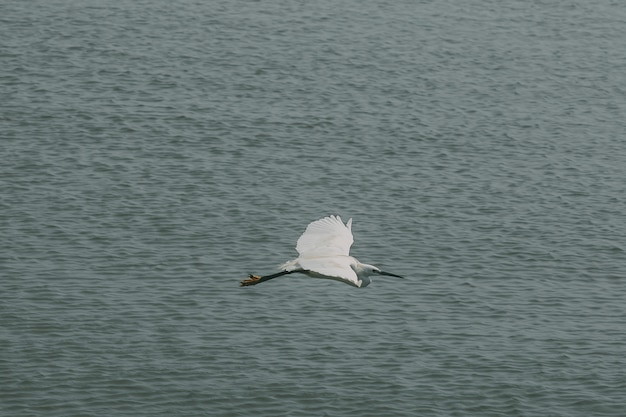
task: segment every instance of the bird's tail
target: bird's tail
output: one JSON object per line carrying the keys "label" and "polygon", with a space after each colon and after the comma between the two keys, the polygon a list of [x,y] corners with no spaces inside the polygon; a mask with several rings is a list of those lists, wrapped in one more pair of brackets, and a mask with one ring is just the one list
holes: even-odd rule
{"label": "bird's tail", "polygon": [[279,266],[279,269],[283,271],[293,271],[300,268],[298,264],[297,259],[293,259],[295,260],[291,260]]}

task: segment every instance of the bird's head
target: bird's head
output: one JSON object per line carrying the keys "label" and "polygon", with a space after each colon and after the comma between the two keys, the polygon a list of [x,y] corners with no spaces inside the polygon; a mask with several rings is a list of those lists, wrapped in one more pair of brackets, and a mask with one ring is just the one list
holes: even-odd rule
{"label": "bird's head", "polygon": [[355,269],[357,275],[361,275],[361,274],[365,276],[378,275],[390,276],[400,278],[404,278],[402,276],[383,271],[377,267],[373,265],[358,263]]}

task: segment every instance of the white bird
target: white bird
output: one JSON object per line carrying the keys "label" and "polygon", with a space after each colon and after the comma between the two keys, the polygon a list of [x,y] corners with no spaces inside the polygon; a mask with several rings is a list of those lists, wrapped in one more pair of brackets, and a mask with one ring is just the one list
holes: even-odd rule
{"label": "white bird", "polygon": [[352,218],[345,225],[339,216],[331,216],[310,223],[298,240],[296,248],[300,257],[280,265],[281,272],[265,276],[249,275],[248,279],[241,281],[241,286],[255,285],[280,276],[293,273],[301,273],[311,277],[337,280],[356,287],[365,287],[371,283],[369,276],[374,275],[383,275],[402,278],[402,276],[382,271],[375,266],[362,263],[348,254],[353,241],[353,236],[351,230]]}

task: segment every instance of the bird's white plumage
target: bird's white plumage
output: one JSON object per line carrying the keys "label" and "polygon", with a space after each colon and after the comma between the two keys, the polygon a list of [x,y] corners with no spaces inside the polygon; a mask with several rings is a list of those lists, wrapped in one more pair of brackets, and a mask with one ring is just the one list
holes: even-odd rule
{"label": "bird's white plumage", "polygon": [[296,249],[302,257],[329,256],[348,256],[350,248],[353,242],[353,236],[351,230],[352,219],[349,219],[345,226],[340,217],[332,215],[313,222],[308,225],[305,231],[300,237],[297,242]]}
{"label": "bird's white plumage", "polygon": [[304,232],[297,241],[296,249],[301,256],[282,265],[280,270],[292,271],[301,269],[311,276],[341,280],[352,285],[360,287],[361,283],[353,267],[357,261],[348,255],[353,241],[353,236],[351,230],[352,218],[345,225],[340,217],[332,215],[309,224]]}
{"label": "bird's white plumage", "polygon": [[298,263],[301,268],[310,272],[308,274],[316,277],[337,279],[338,280],[343,280],[348,283],[355,286],[360,287],[361,283],[356,273],[352,268],[352,264],[354,263],[354,259],[349,256],[336,256],[332,257],[306,258],[299,258]]}

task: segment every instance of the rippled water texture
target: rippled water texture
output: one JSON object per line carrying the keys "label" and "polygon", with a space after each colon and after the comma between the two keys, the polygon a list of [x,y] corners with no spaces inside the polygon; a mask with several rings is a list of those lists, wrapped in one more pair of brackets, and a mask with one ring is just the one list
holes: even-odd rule
{"label": "rippled water texture", "polygon": [[[29,416],[623,416],[626,405],[625,219],[626,9],[616,1],[316,1],[9,1],[0,7],[0,416]],[[237,285],[248,273],[266,274],[296,255],[294,244],[308,223],[331,213],[354,219],[354,256],[408,279],[378,278],[365,289],[292,275],[246,289]]]}

